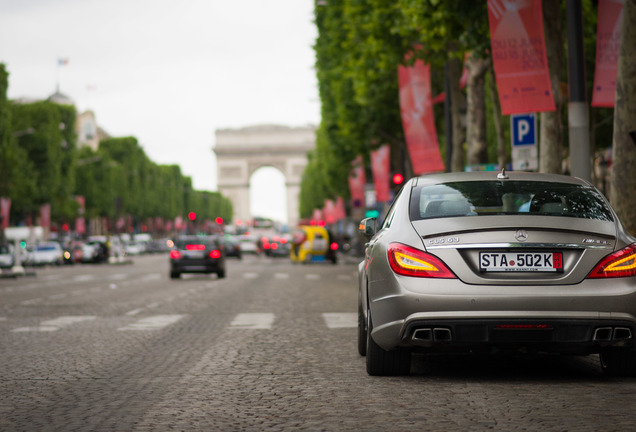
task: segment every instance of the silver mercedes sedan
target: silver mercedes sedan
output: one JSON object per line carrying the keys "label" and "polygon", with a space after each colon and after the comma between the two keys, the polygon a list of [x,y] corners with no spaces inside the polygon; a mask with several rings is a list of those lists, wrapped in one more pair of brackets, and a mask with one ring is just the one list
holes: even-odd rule
{"label": "silver mercedes sedan", "polygon": [[368,238],[364,260],[359,266],[358,350],[365,358],[369,375],[402,375],[410,373],[411,353],[515,353],[600,354],[601,366],[608,375],[626,375],[636,373],[636,240],[623,227],[605,197],[588,182],[568,176],[502,171],[427,175],[409,180],[397,196],[383,221],[372,218],[361,221],[360,232]]}

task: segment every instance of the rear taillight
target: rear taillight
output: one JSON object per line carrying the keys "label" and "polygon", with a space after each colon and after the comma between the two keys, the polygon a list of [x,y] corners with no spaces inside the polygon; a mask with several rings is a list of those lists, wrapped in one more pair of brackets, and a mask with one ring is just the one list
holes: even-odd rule
{"label": "rear taillight", "polygon": [[446,266],[440,259],[432,255],[409,246],[397,243],[390,243],[388,250],[388,258],[391,268],[395,273],[406,276],[432,278],[457,278]]}
{"label": "rear taillight", "polygon": [[603,278],[626,277],[631,277],[636,276],[636,244],[632,244],[624,248],[617,252],[611,254],[602,259],[588,276],[588,278]]}
{"label": "rear taillight", "polygon": [[221,254],[219,250],[211,250],[209,254],[210,257],[214,259],[216,259],[220,258]]}
{"label": "rear taillight", "polygon": [[186,245],[186,250],[205,250],[206,246],[203,244],[190,244]]}
{"label": "rear taillight", "polygon": [[179,259],[181,256],[180,252],[176,250],[172,250],[171,252],[170,250],[170,258],[173,259]]}

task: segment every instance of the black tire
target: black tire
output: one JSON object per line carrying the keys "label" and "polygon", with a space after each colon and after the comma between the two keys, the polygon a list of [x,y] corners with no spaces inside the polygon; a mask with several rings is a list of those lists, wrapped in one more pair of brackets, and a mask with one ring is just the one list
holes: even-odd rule
{"label": "black tire", "polygon": [[226,272],[224,268],[223,270],[221,270],[217,271],[217,276],[219,279],[227,277],[226,276]]}
{"label": "black tire", "polygon": [[367,373],[372,376],[393,376],[410,375],[411,354],[410,351],[403,349],[397,349],[389,351],[384,350],[380,346],[376,344],[371,335],[373,330],[371,315],[370,311],[367,311],[366,366]]}
{"label": "black tire", "polygon": [[600,355],[600,360],[602,369],[605,375],[618,377],[621,376],[636,376],[636,352],[623,349],[612,349],[604,351]]}
{"label": "black tire", "polygon": [[179,279],[180,277],[180,273],[178,272],[174,272],[174,271],[170,273],[170,278],[173,279]]}
{"label": "black tire", "polygon": [[361,304],[359,302],[358,309],[358,351],[361,356],[366,356],[367,350],[367,333],[366,320],[364,316]]}

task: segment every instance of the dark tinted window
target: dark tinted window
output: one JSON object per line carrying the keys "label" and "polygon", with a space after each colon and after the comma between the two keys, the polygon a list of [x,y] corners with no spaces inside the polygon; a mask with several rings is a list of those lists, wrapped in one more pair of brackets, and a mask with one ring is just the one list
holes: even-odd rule
{"label": "dark tinted window", "polygon": [[557,216],[612,221],[613,217],[606,203],[598,191],[592,187],[562,183],[519,181],[488,181],[484,182],[457,182],[435,185],[421,186],[414,189],[411,202],[411,220],[447,217],[501,215],[517,215],[515,214]]}

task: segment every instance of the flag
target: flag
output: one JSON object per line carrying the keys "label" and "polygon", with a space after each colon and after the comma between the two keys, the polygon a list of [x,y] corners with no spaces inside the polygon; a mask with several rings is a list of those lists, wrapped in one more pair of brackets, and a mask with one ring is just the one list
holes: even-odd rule
{"label": "flag", "polygon": [[10,214],[11,200],[10,198],[0,197],[0,228],[4,229],[8,228],[9,224]]}
{"label": "flag", "polygon": [[597,107],[614,107],[617,79],[618,57],[619,53],[623,7],[624,0],[599,0],[598,9],[596,60],[592,101],[591,105]]}
{"label": "flag", "polygon": [[413,171],[415,175],[439,171],[444,171],[445,167],[439,149],[439,145],[436,131],[431,94],[430,66],[418,58],[412,67],[399,66],[398,70],[400,110],[405,137]]}
{"label": "flag", "polygon": [[377,202],[386,202],[390,201],[389,173],[390,167],[390,150],[389,145],[383,145],[383,146],[374,151],[371,152],[371,163]]}
{"label": "flag", "polygon": [[362,156],[358,155],[352,163],[352,170],[348,179],[352,203],[354,208],[358,208],[364,206],[365,202],[365,189],[366,179],[364,163],[363,164]]}
{"label": "flag", "polygon": [[543,25],[542,4],[541,0],[488,0],[488,13],[490,29],[492,54],[496,80],[500,98],[501,109],[503,115],[532,112],[555,111],[555,107],[546,55]]}

